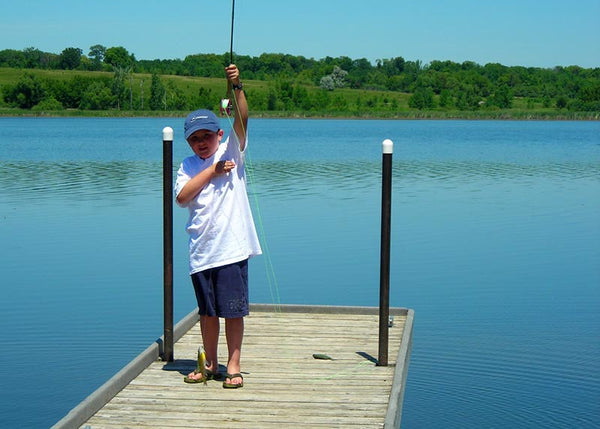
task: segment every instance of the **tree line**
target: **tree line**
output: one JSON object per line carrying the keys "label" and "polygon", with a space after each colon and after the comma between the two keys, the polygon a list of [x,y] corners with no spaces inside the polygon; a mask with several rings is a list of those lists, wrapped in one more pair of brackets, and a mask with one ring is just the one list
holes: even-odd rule
{"label": "tree line", "polygon": [[[454,110],[467,111],[514,108],[515,99],[526,100],[527,106],[540,106],[578,112],[600,112],[600,68],[587,69],[577,66],[546,68],[510,66],[493,63],[482,65],[473,62],[433,61],[425,65],[420,61],[408,61],[401,57],[376,60],[374,64],[364,58],[326,57],[318,60],[285,54],[265,53],[256,57],[236,55],[235,60],[245,79],[269,82],[268,90],[255,94],[256,100],[266,110],[300,110],[318,106],[322,109],[349,109],[347,97],[335,95],[341,89],[361,90],[363,94],[373,91],[408,94],[408,108],[419,110]],[[85,56],[81,49],[70,47],[57,54],[49,53],[33,48],[0,51],[0,66],[21,69],[109,71],[113,76],[74,76],[71,82],[42,80],[30,73],[24,74],[18,83],[2,87],[2,100],[11,107],[31,108],[43,102],[50,106],[81,109],[186,110],[196,107],[197,103],[213,105],[217,94],[210,94],[210,90],[201,88],[191,95],[164,77],[169,76],[223,78],[223,68],[229,61],[229,53],[188,55],[183,59],[139,60],[124,48],[93,45]],[[135,89],[137,101],[133,103],[135,74],[152,74],[151,86],[144,99],[143,89]],[[355,102],[366,107],[375,102],[367,95]],[[379,104],[393,110],[398,103],[379,100]]]}

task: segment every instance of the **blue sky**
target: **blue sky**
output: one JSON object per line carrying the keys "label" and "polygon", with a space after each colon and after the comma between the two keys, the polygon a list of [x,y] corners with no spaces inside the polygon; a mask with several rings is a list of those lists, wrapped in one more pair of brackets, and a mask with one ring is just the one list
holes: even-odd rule
{"label": "blue sky", "polygon": [[[600,0],[393,0],[371,1],[336,0],[304,0],[293,2],[278,0],[236,0],[234,51],[239,54],[257,56],[263,53],[284,53],[314,58],[347,56],[353,59],[366,58],[373,62],[377,59],[401,56],[406,60],[420,60],[425,64],[433,60],[472,61],[480,64],[493,63],[539,67],[578,65],[584,67],[600,67]],[[0,16],[0,49],[23,49],[31,46],[47,52],[59,53],[66,47],[79,47],[87,54],[91,45],[123,46],[138,59],[161,59],[182,58],[193,53],[223,53],[229,51],[231,1],[125,0],[118,2],[111,0],[26,0],[4,2]]]}

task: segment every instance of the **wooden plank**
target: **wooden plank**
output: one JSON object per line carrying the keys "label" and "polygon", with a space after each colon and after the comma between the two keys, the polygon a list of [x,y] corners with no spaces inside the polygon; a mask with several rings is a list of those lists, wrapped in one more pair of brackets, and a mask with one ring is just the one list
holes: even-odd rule
{"label": "wooden plank", "polygon": [[[270,428],[286,426],[319,428],[346,427],[383,427],[394,373],[394,363],[404,329],[404,316],[396,315],[389,335],[390,357],[388,367],[379,367],[374,364],[378,351],[378,315],[370,314],[311,312],[307,313],[254,311],[246,318],[242,357],[243,388],[233,390],[223,389],[220,382],[211,381],[206,384],[183,384],[183,376],[195,368],[196,349],[202,340],[198,323],[175,344],[175,362],[166,364],[159,361],[154,362],[81,427],[89,429],[125,427],[155,428],[223,427]],[[226,363],[226,341],[223,327],[220,337],[220,364]],[[335,360],[313,359],[313,353],[325,353]]]}

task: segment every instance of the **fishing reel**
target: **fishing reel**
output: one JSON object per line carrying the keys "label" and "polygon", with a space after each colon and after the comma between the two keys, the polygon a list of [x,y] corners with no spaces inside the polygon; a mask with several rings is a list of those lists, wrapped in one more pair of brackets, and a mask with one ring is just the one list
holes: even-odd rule
{"label": "fishing reel", "polygon": [[227,89],[226,93],[225,98],[221,99],[220,106],[220,112],[222,116],[233,117],[234,113],[233,102],[233,98],[234,96],[231,82],[227,81]]}
{"label": "fishing reel", "polygon": [[220,111],[221,115],[230,117],[233,116],[233,110],[234,112],[232,99],[226,98],[222,98],[220,104]]}

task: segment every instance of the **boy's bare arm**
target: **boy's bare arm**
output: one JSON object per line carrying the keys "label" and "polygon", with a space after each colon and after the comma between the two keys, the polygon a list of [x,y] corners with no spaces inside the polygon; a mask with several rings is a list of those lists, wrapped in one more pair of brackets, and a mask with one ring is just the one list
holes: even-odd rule
{"label": "boy's bare arm", "polygon": [[204,188],[213,177],[230,172],[235,167],[235,163],[231,161],[219,161],[199,173],[187,182],[177,195],[176,198],[177,203],[181,205],[186,205]]}
{"label": "boy's bare arm", "polygon": [[[240,149],[242,152],[245,148],[248,119],[248,106],[244,91],[241,89],[234,89],[233,92],[235,99],[235,117],[233,127],[239,142]],[[237,66],[232,64],[226,68],[226,73],[228,81],[234,86],[240,85],[240,74]]]}

